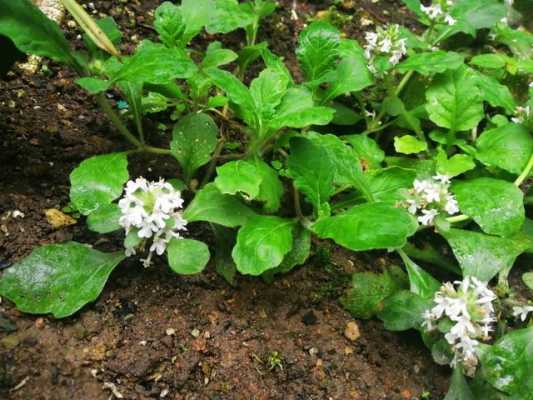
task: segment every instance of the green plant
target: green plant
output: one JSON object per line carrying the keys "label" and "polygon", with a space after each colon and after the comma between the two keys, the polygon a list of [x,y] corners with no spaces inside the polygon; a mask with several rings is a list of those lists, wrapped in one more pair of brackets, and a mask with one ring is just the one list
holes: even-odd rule
{"label": "green plant", "polygon": [[[305,263],[311,250],[311,238],[330,239],[351,251],[390,250],[398,252],[408,273],[399,268],[353,275],[354,285],[342,301],[358,318],[380,317],[388,330],[418,329],[438,363],[451,363],[455,367],[448,399],[491,398],[530,398],[531,327],[511,331],[504,318],[527,317],[531,306],[508,286],[507,277],[518,255],[533,250],[532,221],[525,216],[531,197],[527,183],[533,167],[533,89],[530,84],[533,34],[509,27],[503,20],[509,10],[497,0],[436,1],[428,7],[415,0],[404,1],[427,29],[419,36],[396,24],[368,32],[363,46],[324,21],[313,22],[300,33],[296,54],[305,81],[297,84],[281,58],[270,51],[266,42],[256,43],[259,20],[275,9],[273,2],[239,3],[229,0],[164,3],[156,10],[154,25],[161,42],[143,41],[130,57],[119,54],[120,31],[110,18],[95,22],[72,0],[63,1],[86,32],[87,53],[74,52],[57,27],[27,1],[1,1],[0,33],[11,38],[20,50],[66,63],[80,74],[77,84],[90,92],[132,148],[123,152],[96,156],[82,162],[71,174],[71,205],[86,218],[89,229],[104,234],[125,229],[124,252],[104,253],[75,242],[41,247],[6,271],[0,281],[0,293],[13,300],[22,311],[66,317],[97,297],[112,270],[127,256],[143,252],[145,265],[166,252],[169,267],[179,274],[201,273],[210,259],[209,248],[202,242],[185,236],[187,223],[208,223],[216,240],[214,260],[217,270],[232,284],[237,272],[269,279]],[[128,156],[138,151],[177,159],[180,179],[155,182],[129,178]],[[244,27],[248,44],[237,53],[214,41],[200,55],[186,46],[204,29],[210,33],[224,33]],[[142,120],[147,114],[167,110],[177,119],[168,148],[153,147]],[[127,101],[130,123],[122,121],[102,93],[111,88],[119,90]],[[460,278],[462,285],[442,284],[412,260],[422,260]],[[247,86],[242,79],[253,62],[265,67]],[[436,309],[442,299],[465,306],[468,314],[453,308]],[[495,343],[489,331],[498,316],[500,323]],[[354,134],[336,135],[337,126],[351,127]],[[229,129],[243,137],[237,145],[229,139]],[[455,259],[441,251],[443,241],[448,242]],[[469,46],[467,38],[477,36],[482,45]],[[182,193],[191,199],[183,209]],[[456,332],[467,323],[475,328]],[[496,278],[495,291],[486,286]],[[473,377],[468,385],[463,373]]]}

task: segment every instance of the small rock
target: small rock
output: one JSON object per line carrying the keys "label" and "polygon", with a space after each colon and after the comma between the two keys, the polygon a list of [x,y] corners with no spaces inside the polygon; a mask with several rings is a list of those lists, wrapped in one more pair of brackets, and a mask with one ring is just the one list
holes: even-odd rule
{"label": "small rock", "polygon": [[38,329],[43,329],[45,325],[45,323],[44,318],[37,318],[35,322],[35,327]]}
{"label": "small rock", "polygon": [[347,323],[347,324],[344,331],[344,335],[347,339],[351,341],[355,341],[361,336],[359,328],[356,322],[355,321],[351,321]]}
{"label": "small rock", "polygon": [[166,331],[166,335],[169,336],[174,336],[176,333],[175,329],[171,328],[167,328]]}
{"label": "small rock", "polygon": [[308,351],[311,356],[314,356],[318,354],[319,352],[319,350],[315,347],[313,347],[308,350],[310,351]]}
{"label": "small rock", "polygon": [[198,338],[200,335],[200,330],[199,330],[196,328],[191,331],[191,335],[196,338]]}

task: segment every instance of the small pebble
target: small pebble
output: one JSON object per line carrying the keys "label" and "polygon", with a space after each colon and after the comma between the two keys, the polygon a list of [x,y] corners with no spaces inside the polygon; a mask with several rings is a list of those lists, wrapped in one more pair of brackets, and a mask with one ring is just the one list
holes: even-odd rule
{"label": "small pebble", "polygon": [[361,336],[359,328],[356,322],[355,321],[351,321],[347,323],[347,324],[344,331],[344,335],[348,340],[352,341],[356,341]]}
{"label": "small pebble", "polygon": [[176,332],[175,329],[171,328],[167,328],[166,331],[166,335],[169,336],[174,336]]}
{"label": "small pebble", "polygon": [[191,335],[196,338],[198,338],[200,335],[200,331],[196,328],[191,331]]}

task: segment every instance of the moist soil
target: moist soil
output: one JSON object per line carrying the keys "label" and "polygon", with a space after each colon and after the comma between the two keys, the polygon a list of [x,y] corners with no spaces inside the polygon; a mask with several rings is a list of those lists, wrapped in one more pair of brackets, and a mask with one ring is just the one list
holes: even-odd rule
{"label": "moist soil", "polygon": [[[115,270],[99,299],[72,317],[63,320],[19,313],[6,298],[0,304],[0,399],[94,400],[115,398],[136,399],[321,399],[442,399],[446,389],[450,370],[435,365],[417,334],[386,332],[379,321],[355,321],[337,302],[354,271],[379,270],[391,262],[383,253],[353,254],[324,242],[316,242],[308,264],[268,284],[259,279],[238,277],[235,286],[230,286],[209,266],[204,274],[187,278],[173,274],[160,259],[149,269],[142,268],[137,259],[130,259]],[[43,211],[68,206],[69,173],[78,163],[89,156],[128,148],[87,95],[75,86],[73,73],[45,60],[39,73],[30,75],[15,68],[0,86],[0,269],[7,268],[39,245],[72,240],[89,243],[102,250],[117,250],[120,246],[120,236],[98,236],[87,231],[81,219],[76,224],[53,229]],[[268,39],[274,52],[284,56],[290,68],[298,75],[294,53],[296,37],[308,19],[331,6],[325,2],[300,2],[280,1],[280,9],[263,23],[259,40]],[[133,40],[152,36],[151,12],[159,3],[152,1],[93,1],[96,11],[114,16],[127,38],[121,49],[126,53],[134,47]],[[360,37],[366,28],[361,25],[361,16],[378,24],[390,21],[410,24],[410,18],[396,1],[346,1],[338,8],[349,18],[340,20],[348,37]],[[147,177],[174,176],[178,166],[171,158],[139,157],[130,163]],[[151,122],[152,142],[166,144],[169,130],[158,130],[158,119]],[[237,48],[243,44],[241,33],[224,36],[225,46]],[[64,25],[67,36],[80,46],[77,31]],[[210,242],[201,225],[192,227],[192,233]],[[201,48],[205,41],[221,37],[204,37],[194,45]],[[23,217],[13,215],[14,209],[24,213]]]}

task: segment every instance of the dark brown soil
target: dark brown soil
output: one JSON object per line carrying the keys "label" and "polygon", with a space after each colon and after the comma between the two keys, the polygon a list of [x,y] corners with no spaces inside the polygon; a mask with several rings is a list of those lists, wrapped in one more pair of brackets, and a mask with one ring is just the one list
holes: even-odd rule
{"label": "dark brown soil", "polygon": [[[379,269],[386,261],[377,254],[358,255],[319,244],[320,248],[306,266],[269,284],[256,279],[239,278],[237,287],[229,287],[210,267],[204,275],[184,278],[174,274],[161,262],[151,269],[144,269],[134,260],[125,263],[113,274],[100,299],[73,317],[63,320],[20,314],[6,299],[0,305],[0,399],[95,400],[113,398],[112,387],[126,399],[340,399],[416,399],[427,391],[432,399],[442,399],[447,383],[448,370],[436,366],[416,334],[395,334],[385,331],[378,321],[357,321],[361,336],[353,342],[344,336],[345,327],[353,318],[339,306],[337,299],[351,271]],[[0,85],[0,270],[28,254],[36,245],[73,239],[112,248],[119,238],[102,239],[84,229],[82,223],[54,230],[46,220],[44,209],[60,209],[68,204],[68,174],[85,157],[125,147],[88,96],[75,87],[72,74],[48,62],[47,72],[31,76],[16,72]],[[293,54],[296,37],[307,17],[329,7],[322,2],[296,3],[299,20],[290,20],[291,0],[282,2],[282,9],[265,24],[260,39],[268,36],[274,51],[285,56],[292,69],[296,65]],[[406,18],[394,1],[346,2],[343,10],[354,16],[344,30],[351,36],[362,34],[358,19],[364,15],[379,22]],[[142,25],[150,24],[147,11],[157,6],[157,1],[133,1],[127,3],[135,18],[123,13],[117,19],[129,39],[134,34],[143,37],[154,33]],[[154,176],[175,166],[173,159],[143,159],[143,167],[152,166]],[[94,1],[98,10],[109,14],[116,4],[111,1]],[[13,209],[25,213],[23,218],[12,218]]]}

